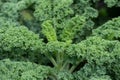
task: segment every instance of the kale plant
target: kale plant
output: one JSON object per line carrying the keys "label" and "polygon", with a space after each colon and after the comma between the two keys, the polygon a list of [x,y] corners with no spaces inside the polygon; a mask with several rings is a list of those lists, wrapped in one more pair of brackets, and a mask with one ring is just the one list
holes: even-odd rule
{"label": "kale plant", "polygon": [[109,9],[115,8],[120,9],[120,0],[0,0],[0,58],[0,80],[120,80],[120,66],[119,62],[120,58],[120,15],[115,15],[118,17],[111,17],[112,13],[109,12]]}

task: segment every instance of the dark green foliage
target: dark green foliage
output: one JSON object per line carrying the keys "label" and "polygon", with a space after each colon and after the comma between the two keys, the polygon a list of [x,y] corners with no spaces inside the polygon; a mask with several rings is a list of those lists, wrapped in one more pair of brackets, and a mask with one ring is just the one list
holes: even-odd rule
{"label": "dark green foliage", "polygon": [[93,2],[100,2],[98,1],[102,2],[102,1],[109,7],[114,7],[115,6],[120,7],[120,1],[118,0],[93,0]]}
{"label": "dark green foliage", "polygon": [[71,76],[72,75],[66,72],[59,72],[58,76],[54,75],[58,73],[53,69],[52,68],[41,65],[38,65],[34,63],[28,62],[23,62],[11,61],[8,59],[3,59],[5,60],[1,60],[0,63],[1,64],[0,69],[0,79],[5,80],[9,80],[7,79],[12,80],[73,80],[73,77]]}
{"label": "dark green foliage", "polygon": [[1,64],[0,69],[0,79],[5,80],[9,80],[7,79],[12,80],[43,80],[47,79],[48,75],[49,77],[49,71],[50,73],[49,69],[51,68],[40,65],[39,66],[36,64],[29,62],[19,62],[11,61],[8,59],[4,59],[6,60],[1,60],[0,63]]}
{"label": "dark green foliage", "polygon": [[59,0],[61,1],[55,0],[46,0],[48,1],[44,0],[38,0],[40,1],[36,1],[35,12],[34,11],[34,16],[41,21],[55,19],[60,20],[58,19],[63,19],[71,14],[73,14],[73,10],[70,8],[70,4],[71,5],[73,1],[71,0],[66,0],[68,1],[64,0]]}
{"label": "dark green foliage", "polygon": [[75,79],[78,80],[80,79],[85,80],[111,80],[110,76],[106,74],[106,69],[104,67],[100,67],[93,64],[92,65],[90,64],[86,64],[81,70],[74,74],[75,75]]}
{"label": "dark green foliage", "polygon": [[[24,58],[22,59],[27,58],[25,59],[30,58],[32,60],[33,58],[33,61],[36,54],[33,53],[42,53],[41,51],[43,48],[44,43],[41,42],[43,41],[39,39],[39,35],[36,34],[31,31],[29,31],[26,27],[22,26],[19,27],[2,27],[0,30],[0,52],[1,56],[0,59],[2,59],[6,57],[12,58],[16,58],[20,57],[21,59]],[[19,58],[18,60],[20,60]],[[37,55],[38,57],[38,54]]]}
{"label": "dark green foliage", "polygon": [[107,5],[108,7],[119,6],[120,8],[120,1],[118,0],[104,0],[104,1]]}
{"label": "dark green foliage", "polygon": [[105,39],[112,40],[119,40],[120,36],[120,17],[116,18],[115,18],[105,23],[105,24],[94,30],[93,31],[93,35],[100,36]]}
{"label": "dark green foliage", "polygon": [[120,80],[120,67],[119,63],[120,57],[120,18],[117,14],[115,18],[108,16],[113,13],[109,13],[109,9],[113,9],[116,7],[120,7],[120,0],[0,0],[0,80]]}
{"label": "dark green foliage", "polygon": [[[86,20],[84,16],[79,16],[77,15],[74,17],[69,21],[67,23],[65,27],[60,35],[61,40],[67,42],[71,42],[73,41],[69,41],[72,40],[78,31],[82,31],[81,30],[84,26],[86,22]],[[77,25],[76,26],[76,24],[77,24]]]}

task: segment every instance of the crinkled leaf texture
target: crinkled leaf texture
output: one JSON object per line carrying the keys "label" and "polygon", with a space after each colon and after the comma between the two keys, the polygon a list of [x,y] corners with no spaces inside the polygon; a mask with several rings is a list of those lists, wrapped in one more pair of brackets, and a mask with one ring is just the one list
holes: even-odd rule
{"label": "crinkled leaf texture", "polygon": [[42,56],[41,55],[37,53],[43,53],[41,52],[44,46],[43,46],[44,44],[40,38],[39,40],[39,35],[34,33],[33,32],[28,30],[27,28],[23,26],[18,26],[20,27],[4,27],[0,28],[0,55],[1,53],[0,59],[7,58],[15,59],[19,60],[22,59],[20,60],[25,60],[29,59],[32,60],[36,60],[37,57],[35,59],[35,56]]}
{"label": "crinkled leaf texture", "polygon": [[49,74],[49,69],[51,68],[40,65],[39,66],[36,64],[29,62],[21,62],[11,61],[8,59],[3,59],[5,60],[1,60],[0,63],[1,64],[0,69],[0,79],[5,80],[9,80],[7,79],[12,80],[42,80],[47,79],[47,78]]}
{"label": "crinkled leaf texture", "polygon": [[[20,61],[22,62],[12,61],[8,59],[3,59],[5,60],[0,60],[0,66],[1,64],[0,69],[0,79],[3,80],[73,80],[73,76],[70,74],[66,72],[61,72],[57,73],[57,71],[56,70],[46,66],[40,65],[35,64],[35,63],[30,62],[26,62]],[[58,74],[57,77],[56,74]]]}
{"label": "crinkled leaf texture", "polygon": [[[102,11],[99,11],[99,7],[103,10],[103,15],[107,17],[107,9],[113,7],[120,7],[120,0],[0,0],[0,80],[120,80],[120,17],[118,17],[108,21],[104,24],[98,27],[95,25],[97,28],[93,30],[95,22],[100,22],[93,18],[99,18],[98,14],[102,12]],[[4,59],[8,57],[10,59]],[[101,3],[103,6],[102,8]]]}

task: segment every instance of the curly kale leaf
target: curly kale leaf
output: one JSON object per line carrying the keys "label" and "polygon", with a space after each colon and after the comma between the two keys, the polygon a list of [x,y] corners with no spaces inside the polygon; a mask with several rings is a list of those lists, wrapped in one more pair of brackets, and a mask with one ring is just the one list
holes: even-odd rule
{"label": "curly kale leaf", "polygon": [[0,28],[4,27],[8,27],[13,26],[13,27],[20,26],[20,24],[19,23],[5,17],[0,17]]}
{"label": "curly kale leaf", "polygon": [[46,37],[48,40],[49,41],[57,41],[56,31],[55,30],[52,25],[52,22],[49,20],[48,20],[42,23],[42,32]]}
{"label": "curly kale leaf", "polygon": [[118,0],[104,0],[104,1],[107,5],[108,7],[119,6],[120,6],[120,1]]}
{"label": "curly kale leaf", "polygon": [[[35,55],[38,56],[38,53],[42,53],[41,51],[43,50],[43,46],[44,44],[40,38],[39,40],[39,35],[36,34],[31,31],[29,31],[26,27],[22,26],[18,27],[4,27],[0,29],[0,43],[1,41],[0,46],[1,47],[0,52],[1,56],[2,54],[1,58],[10,57],[8,58],[13,58],[20,57],[18,58],[19,60],[21,56],[21,59],[25,57],[28,58],[26,57],[30,57],[31,61],[32,59],[36,59],[35,56]],[[40,57],[40,54],[39,55]]]}
{"label": "curly kale leaf", "polygon": [[1,64],[0,69],[0,79],[6,80],[10,79],[11,80],[19,80],[17,79],[22,80],[32,80],[30,79],[35,80],[41,80],[50,79],[54,80],[55,79],[54,75],[53,75],[50,73],[51,69],[50,67],[46,67],[46,66],[39,65],[29,62],[23,62],[11,61],[8,59],[3,59],[5,60],[1,60],[0,63]]}
{"label": "curly kale leaf", "polygon": [[109,40],[119,40],[120,36],[120,17],[116,17],[118,18],[112,18],[114,19],[110,20],[96,29],[93,30],[93,35],[102,37],[103,38]]}
{"label": "curly kale leaf", "polygon": [[68,21],[61,34],[60,35],[61,40],[67,42],[72,42],[72,40],[77,33],[79,31],[83,28],[86,22],[86,17],[77,15],[76,16],[72,18],[72,19]]}
{"label": "curly kale leaf", "polygon": [[75,80],[81,80],[79,79],[84,80],[112,80],[109,75],[106,74],[106,68],[105,67],[101,67],[94,64],[95,63],[91,64],[87,63],[89,64],[87,64],[80,70],[75,73],[74,72]]}
{"label": "curly kale leaf", "polygon": [[42,21],[49,20],[54,18],[57,19],[61,19],[71,14],[73,14],[73,11],[70,7],[71,3],[72,5],[72,0],[66,0],[68,1],[64,0],[59,0],[61,1],[55,0],[46,0],[48,1],[44,0],[40,0],[36,2],[35,10],[34,15],[38,20]]}
{"label": "curly kale leaf", "polygon": [[40,45],[42,45],[42,41],[39,39],[39,35],[35,34],[31,31],[29,31],[26,27],[20,26],[22,27],[12,27],[0,29],[1,35],[0,33],[1,37],[1,48],[2,46],[4,50],[9,51],[13,51],[10,49],[16,48],[20,48],[24,50],[28,49],[35,50],[40,49]]}

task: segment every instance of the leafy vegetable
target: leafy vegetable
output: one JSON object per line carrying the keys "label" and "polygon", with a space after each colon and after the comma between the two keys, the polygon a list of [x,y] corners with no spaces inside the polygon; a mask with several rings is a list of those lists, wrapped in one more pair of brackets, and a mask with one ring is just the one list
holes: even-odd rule
{"label": "leafy vegetable", "polygon": [[120,18],[117,14],[116,17],[109,17],[110,13],[109,14],[109,9],[120,7],[120,0],[0,0],[0,58],[0,80],[58,80],[120,80],[120,67],[119,63],[120,57]]}

